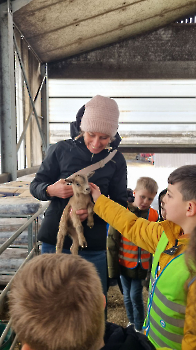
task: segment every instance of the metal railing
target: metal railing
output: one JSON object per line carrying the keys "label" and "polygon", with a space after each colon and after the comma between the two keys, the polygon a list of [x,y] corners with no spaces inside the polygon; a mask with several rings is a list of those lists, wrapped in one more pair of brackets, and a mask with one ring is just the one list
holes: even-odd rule
{"label": "metal railing", "polygon": [[[18,236],[28,227],[28,246],[26,247],[28,250],[28,255],[10,280],[9,282],[3,290],[0,296],[0,313],[2,312],[6,297],[9,291],[14,278],[17,278],[17,274],[20,269],[35,255],[39,255],[39,242],[37,241],[38,223],[38,218],[40,214],[44,213],[47,207],[48,207],[48,203],[43,206],[34,214],[32,216],[28,215],[24,215],[18,216],[1,214],[0,217],[7,218],[5,217],[10,217],[14,218],[18,217],[22,218],[26,217],[28,221],[24,224],[9,238],[0,246],[0,256],[8,247],[21,248],[20,246],[11,245]],[[11,322],[9,321],[6,326],[0,338],[0,349],[5,339],[11,327]],[[13,340],[11,345],[10,350],[14,349],[17,342],[17,336],[12,332]],[[33,223],[35,223],[34,230],[33,229]],[[23,245],[22,247],[25,248]]]}

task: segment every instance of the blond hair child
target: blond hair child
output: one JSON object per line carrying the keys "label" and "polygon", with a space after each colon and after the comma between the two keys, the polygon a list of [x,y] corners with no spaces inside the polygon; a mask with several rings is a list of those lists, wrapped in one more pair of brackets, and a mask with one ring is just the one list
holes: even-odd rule
{"label": "blond hair child", "polygon": [[136,333],[133,328],[129,327],[125,329],[112,323],[105,323],[104,307],[105,305],[100,278],[93,264],[79,256],[67,254],[43,254],[43,255],[35,257],[24,266],[16,275],[11,286],[11,291],[9,297],[9,302],[11,321],[12,327],[22,344],[22,350],[107,350],[115,347],[116,350],[124,349],[143,350],[154,350],[154,347],[145,335]]}
{"label": "blond hair child", "polygon": [[[116,277],[118,268],[119,272],[123,291],[124,303],[129,323],[134,325],[137,331],[142,331],[142,327],[144,322],[144,309],[142,292],[143,288],[143,283],[151,269],[152,257],[150,253],[131,242],[121,235],[114,229],[111,226],[108,233],[107,244],[108,249],[107,254],[108,267],[109,277]],[[142,217],[151,221],[158,221],[158,214],[156,210],[150,207],[151,204],[158,190],[157,182],[152,177],[140,177],[137,181],[135,189],[133,192],[134,200],[132,203],[128,203],[128,209],[139,217]],[[117,262],[118,259],[118,266],[116,269]]]}

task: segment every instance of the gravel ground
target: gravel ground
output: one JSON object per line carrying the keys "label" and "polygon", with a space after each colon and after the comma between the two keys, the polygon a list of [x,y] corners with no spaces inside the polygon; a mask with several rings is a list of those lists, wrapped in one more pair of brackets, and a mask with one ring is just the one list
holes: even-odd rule
{"label": "gravel ground", "polygon": [[[125,309],[123,300],[123,296],[120,291],[118,286],[117,285],[115,286],[110,286],[108,291],[107,300],[107,319],[109,322],[113,322],[124,327],[126,327],[128,322]],[[146,288],[143,288],[143,296],[145,311],[145,316],[146,314],[146,308],[148,296],[148,292],[147,292]]]}

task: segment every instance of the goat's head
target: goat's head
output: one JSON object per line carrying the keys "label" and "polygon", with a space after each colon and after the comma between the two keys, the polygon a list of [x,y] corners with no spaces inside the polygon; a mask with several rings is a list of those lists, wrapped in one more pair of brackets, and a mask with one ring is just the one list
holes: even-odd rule
{"label": "goat's head", "polygon": [[92,172],[86,175],[82,174],[77,174],[69,178],[65,179],[65,181],[73,185],[73,190],[74,194],[76,193],[89,194],[91,190],[89,185],[88,180],[94,173],[95,172]]}

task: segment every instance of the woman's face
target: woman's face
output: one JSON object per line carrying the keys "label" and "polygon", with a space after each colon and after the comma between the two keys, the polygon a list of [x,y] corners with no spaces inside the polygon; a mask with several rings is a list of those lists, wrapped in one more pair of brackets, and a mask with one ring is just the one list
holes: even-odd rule
{"label": "woman's face", "polygon": [[86,146],[89,150],[91,153],[96,154],[100,153],[103,149],[104,150],[109,143],[110,141],[110,136],[107,135],[102,133],[94,132],[84,132],[84,141]]}

